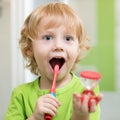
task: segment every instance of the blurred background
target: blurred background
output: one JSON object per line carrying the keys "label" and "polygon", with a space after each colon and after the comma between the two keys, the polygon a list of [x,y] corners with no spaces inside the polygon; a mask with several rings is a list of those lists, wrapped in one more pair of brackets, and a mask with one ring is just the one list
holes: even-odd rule
{"label": "blurred background", "polygon": [[82,70],[89,70],[87,69],[98,71],[102,74],[102,78],[100,82],[100,91],[104,94],[104,98],[101,104],[101,120],[120,120],[120,114],[118,113],[120,106],[120,102],[119,104],[120,98],[120,46],[119,48],[120,42],[120,0],[0,0],[0,120],[3,120],[5,115],[10,98],[11,93],[14,87],[26,82],[33,81],[36,76],[32,75],[29,71],[25,69],[23,60],[18,44],[20,33],[21,28],[25,19],[33,9],[40,5],[48,2],[59,1],[65,2],[71,6],[77,12],[79,16],[83,21],[85,27],[89,37],[90,37],[91,41],[92,48],[90,52],[79,64],[78,69],[76,73],[77,74]]}

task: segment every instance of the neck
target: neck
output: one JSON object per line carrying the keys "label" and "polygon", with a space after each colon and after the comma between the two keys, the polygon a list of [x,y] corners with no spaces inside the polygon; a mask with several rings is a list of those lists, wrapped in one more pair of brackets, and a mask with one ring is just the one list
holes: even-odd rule
{"label": "neck", "polygon": [[[57,81],[56,82],[56,88],[61,88],[68,84],[71,80],[72,78],[72,74],[69,73],[69,74],[62,78],[58,77]],[[50,89],[52,85],[52,82],[54,82],[50,80],[42,76],[41,76],[39,85],[41,89],[44,89],[42,90],[46,89]]]}

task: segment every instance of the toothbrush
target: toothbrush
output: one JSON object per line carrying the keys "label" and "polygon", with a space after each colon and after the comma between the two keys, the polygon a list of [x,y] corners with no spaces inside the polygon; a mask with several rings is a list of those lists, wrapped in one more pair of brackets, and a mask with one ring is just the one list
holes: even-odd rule
{"label": "toothbrush", "polygon": [[[59,65],[55,65],[54,70],[54,74],[52,86],[50,90],[51,95],[55,97],[56,97],[56,81],[57,75],[59,71]],[[45,119],[46,120],[52,120],[52,116],[46,113],[44,117]]]}

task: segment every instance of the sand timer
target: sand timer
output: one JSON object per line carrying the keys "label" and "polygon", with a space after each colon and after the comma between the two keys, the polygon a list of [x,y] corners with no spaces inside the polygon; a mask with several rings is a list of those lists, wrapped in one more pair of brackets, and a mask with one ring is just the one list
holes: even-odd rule
{"label": "sand timer", "polygon": [[[89,71],[84,71],[80,73],[80,75],[83,85],[85,88],[85,89],[82,94],[85,95],[85,94],[89,96],[88,105],[89,110],[90,108],[90,103],[91,99],[94,99],[96,101],[96,105],[99,101],[99,100],[97,96],[95,95],[94,90],[94,89],[98,84],[101,78],[101,74],[97,72]],[[82,102],[84,98],[85,97],[82,97]]]}

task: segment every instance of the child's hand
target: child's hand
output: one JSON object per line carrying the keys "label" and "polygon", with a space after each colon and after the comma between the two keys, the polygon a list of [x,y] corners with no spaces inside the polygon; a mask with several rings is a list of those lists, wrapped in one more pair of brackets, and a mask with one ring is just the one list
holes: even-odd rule
{"label": "child's hand", "polygon": [[[73,116],[76,116],[77,118],[82,117],[86,116],[85,117],[85,118],[89,118],[89,113],[91,112],[95,112],[97,107],[96,101],[93,99],[91,99],[90,104],[90,110],[88,107],[89,96],[87,95],[82,95],[75,93],[73,95]],[[95,96],[97,97],[100,102],[102,98],[102,95],[97,95],[99,96]]]}
{"label": "child's hand", "polygon": [[57,110],[60,105],[60,102],[54,97],[50,94],[46,94],[48,95],[41,96],[38,100],[36,104],[35,110],[32,116],[33,116],[34,120],[44,120],[44,117],[45,113],[52,115],[50,116],[55,116],[57,114]]}

